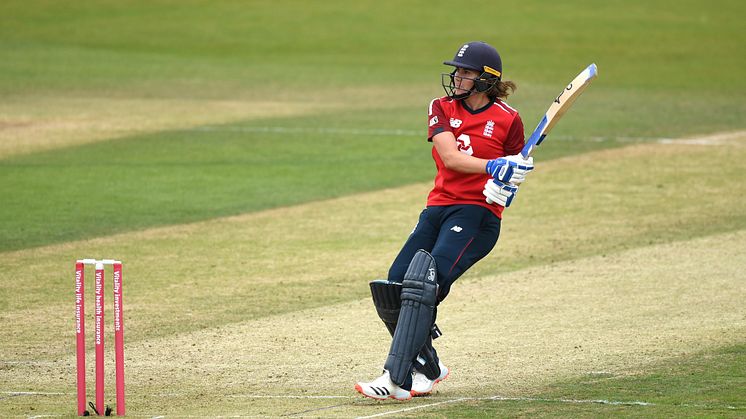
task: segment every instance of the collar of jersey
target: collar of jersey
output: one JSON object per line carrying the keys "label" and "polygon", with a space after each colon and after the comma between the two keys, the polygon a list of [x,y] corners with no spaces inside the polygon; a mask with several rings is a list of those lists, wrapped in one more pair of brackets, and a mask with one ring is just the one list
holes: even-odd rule
{"label": "collar of jersey", "polygon": [[485,111],[494,104],[494,100],[489,102],[484,106],[476,110],[472,110],[463,100],[459,100],[461,106],[471,114],[473,115],[478,114]]}

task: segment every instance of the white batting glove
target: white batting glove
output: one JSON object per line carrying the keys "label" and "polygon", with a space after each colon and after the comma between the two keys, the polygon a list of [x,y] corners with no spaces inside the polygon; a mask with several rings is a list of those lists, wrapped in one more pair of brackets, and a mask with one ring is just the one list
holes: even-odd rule
{"label": "white batting glove", "polygon": [[509,207],[515,196],[518,190],[518,186],[510,185],[494,179],[491,179],[486,182],[483,192],[486,198],[486,201],[491,204],[493,203],[505,207]]}
{"label": "white batting glove", "polygon": [[507,156],[488,161],[485,171],[495,179],[504,183],[509,183],[515,185],[519,185],[524,181],[527,174],[534,169],[533,157],[525,158],[520,153],[515,155]]}

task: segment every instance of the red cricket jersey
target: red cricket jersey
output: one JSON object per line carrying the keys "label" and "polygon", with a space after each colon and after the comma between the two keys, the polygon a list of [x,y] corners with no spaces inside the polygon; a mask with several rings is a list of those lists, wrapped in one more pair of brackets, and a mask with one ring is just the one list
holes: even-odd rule
{"label": "red cricket jersey", "polygon": [[[524,146],[524,128],[518,112],[503,101],[498,99],[482,108],[474,111],[467,109],[460,100],[454,100],[448,97],[435,98],[430,104],[428,116],[429,122],[428,141],[432,141],[432,137],[444,131],[452,132],[458,143],[458,149],[462,152],[478,158],[489,159],[518,154]],[[434,186],[427,199],[427,206],[445,206],[459,204],[479,205],[490,209],[497,217],[502,218],[503,207],[495,204],[488,204],[482,192],[485,184],[490,177],[487,173],[481,174],[468,174],[454,171],[446,168],[433,145],[432,153],[437,169]]]}

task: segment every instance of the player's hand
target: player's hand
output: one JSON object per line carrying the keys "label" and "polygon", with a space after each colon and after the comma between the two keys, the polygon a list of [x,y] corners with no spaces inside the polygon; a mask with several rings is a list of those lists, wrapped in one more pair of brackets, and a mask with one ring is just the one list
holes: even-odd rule
{"label": "player's hand", "polygon": [[493,203],[505,207],[509,207],[515,196],[518,190],[518,186],[507,184],[495,179],[491,179],[486,182],[483,192],[486,198],[486,201],[491,204]]}
{"label": "player's hand", "polygon": [[486,166],[486,172],[491,175],[494,179],[504,183],[510,183],[514,185],[519,185],[525,180],[525,176],[534,168],[533,157],[525,158],[520,154],[503,157],[497,159],[489,160]]}

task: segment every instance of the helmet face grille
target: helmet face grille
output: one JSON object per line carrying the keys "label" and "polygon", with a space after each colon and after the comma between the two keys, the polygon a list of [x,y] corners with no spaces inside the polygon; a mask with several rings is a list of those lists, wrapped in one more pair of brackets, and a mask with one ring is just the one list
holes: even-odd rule
{"label": "helmet face grille", "polygon": [[456,95],[455,90],[455,82],[454,75],[455,71],[451,73],[441,73],[441,79],[442,85],[447,96],[453,99],[460,99],[469,95],[471,93],[459,95]]}
{"label": "helmet face grille", "polygon": [[441,79],[442,85],[447,96],[453,99],[463,99],[476,92],[482,93],[490,90],[500,79],[484,71],[478,78],[460,77],[459,78],[473,81],[473,86],[469,91],[456,95],[455,76],[456,69],[452,73],[441,73]]}

